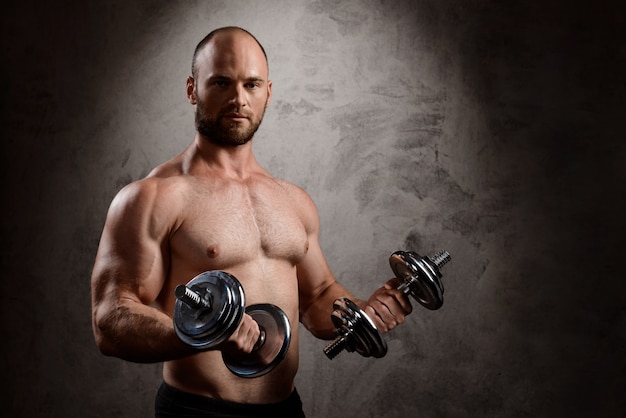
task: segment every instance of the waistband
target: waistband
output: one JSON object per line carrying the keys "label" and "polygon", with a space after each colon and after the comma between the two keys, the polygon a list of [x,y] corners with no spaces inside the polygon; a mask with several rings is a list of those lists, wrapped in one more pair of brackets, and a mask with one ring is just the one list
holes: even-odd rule
{"label": "waistband", "polygon": [[178,389],[163,382],[158,390],[156,402],[157,416],[162,412],[162,416],[168,416],[166,411],[184,410],[188,413],[193,412],[203,413],[203,416],[213,416],[207,414],[215,414],[214,416],[227,417],[257,417],[278,416],[301,417],[305,416],[302,410],[302,403],[298,393],[295,389],[287,399],[278,403],[262,404],[256,404],[240,403],[216,399],[186,392]]}

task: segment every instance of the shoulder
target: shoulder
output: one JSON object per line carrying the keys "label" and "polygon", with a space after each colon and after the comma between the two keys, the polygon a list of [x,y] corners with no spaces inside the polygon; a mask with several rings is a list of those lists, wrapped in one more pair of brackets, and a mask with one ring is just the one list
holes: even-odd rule
{"label": "shoulder", "polygon": [[285,180],[277,178],[272,178],[274,182],[276,182],[292,200],[296,201],[299,204],[313,205],[314,207],[314,202],[310,196],[303,188]]}
{"label": "shoulder", "polygon": [[284,180],[277,179],[277,181],[286,192],[289,197],[306,229],[310,232],[318,229],[319,227],[318,211],[315,203],[309,194],[301,187]]}
{"label": "shoulder", "polygon": [[111,206],[133,206],[154,205],[162,201],[168,200],[178,194],[183,193],[185,183],[178,178],[174,177],[148,177],[133,182],[125,186],[118,192],[113,201]]}
{"label": "shoulder", "polygon": [[113,201],[112,206],[135,206],[152,205],[157,203],[162,200],[173,198],[178,194],[184,193],[186,180],[182,168],[181,156],[180,155],[155,167],[146,177],[128,184],[119,191]]}
{"label": "shoulder", "polygon": [[117,227],[128,231],[135,230],[150,230],[159,235],[175,226],[183,209],[186,182],[180,177],[165,177],[149,176],[143,179],[133,182],[123,187],[112,200],[107,217],[107,221],[113,228]]}

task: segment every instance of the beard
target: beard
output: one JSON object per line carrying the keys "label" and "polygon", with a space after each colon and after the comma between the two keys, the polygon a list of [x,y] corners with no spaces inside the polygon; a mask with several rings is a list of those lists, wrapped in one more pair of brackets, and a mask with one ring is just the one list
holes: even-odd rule
{"label": "beard", "polygon": [[[223,123],[221,114],[210,116],[203,112],[204,107],[202,102],[198,101],[195,116],[195,123],[197,131],[211,142],[218,145],[225,146],[238,146],[246,144],[251,140],[261,124],[264,115],[265,107],[259,117],[255,118],[250,115],[246,115],[250,123],[246,127],[240,123]],[[221,113],[227,113],[233,110],[229,110]]]}

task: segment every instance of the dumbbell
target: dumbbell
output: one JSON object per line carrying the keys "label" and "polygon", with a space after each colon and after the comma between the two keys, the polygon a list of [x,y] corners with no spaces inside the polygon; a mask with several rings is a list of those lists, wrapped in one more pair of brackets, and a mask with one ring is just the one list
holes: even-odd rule
{"label": "dumbbell", "polygon": [[223,362],[229,370],[237,376],[249,378],[262,376],[275,368],[285,358],[291,339],[291,328],[287,315],[277,306],[270,304],[256,304],[245,307],[245,296],[243,287],[236,277],[224,271],[213,270],[199,274],[186,284],[177,286],[175,290],[176,301],[173,316],[174,328],[179,338],[187,344],[200,350],[209,349],[225,341],[237,329],[243,318],[245,312],[259,324],[260,335],[251,353],[238,355],[222,353]]}
{"label": "dumbbell", "polygon": [[[387,345],[382,335],[371,319],[357,304],[346,298],[341,298],[334,301],[331,319],[336,328],[337,337],[324,348],[324,352],[331,360],[344,350],[351,352],[356,351],[363,356],[379,358],[385,356],[387,352]],[[401,282],[397,289],[414,298],[422,305],[428,309],[433,310],[439,309],[442,305],[444,288],[440,279],[442,275],[439,269],[451,260],[450,254],[445,250],[432,257],[423,257],[413,251],[396,251],[389,258],[390,265],[395,275]]]}

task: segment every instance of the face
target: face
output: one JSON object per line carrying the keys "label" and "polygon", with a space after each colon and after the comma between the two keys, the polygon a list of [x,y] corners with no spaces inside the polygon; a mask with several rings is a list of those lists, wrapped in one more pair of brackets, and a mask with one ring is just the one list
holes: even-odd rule
{"label": "face", "polygon": [[197,131],[209,141],[222,146],[239,146],[249,142],[260,125],[271,97],[271,83],[268,79],[267,61],[256,41],[243,32],[228,32],[217,35],[203,50],[198,57],[196,79],[189,77],[187,84],[187,91],[190,102],[195,105],[195,122]]}

